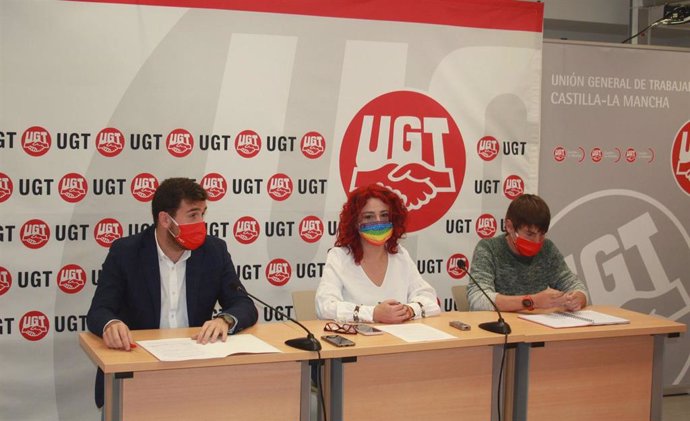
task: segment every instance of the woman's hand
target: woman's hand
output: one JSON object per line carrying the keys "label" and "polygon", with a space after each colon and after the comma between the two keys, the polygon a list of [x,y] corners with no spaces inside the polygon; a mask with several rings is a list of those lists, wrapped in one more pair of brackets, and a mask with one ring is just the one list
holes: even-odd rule
{"label": "woman's hand", "polygon": [[373,318],[373,322],[393,324],[405,322],[405,321],[410,319],[413,315],[410,307],[404,304],[399,303],[397,300],[388,299],[376,305],[374,309]]}

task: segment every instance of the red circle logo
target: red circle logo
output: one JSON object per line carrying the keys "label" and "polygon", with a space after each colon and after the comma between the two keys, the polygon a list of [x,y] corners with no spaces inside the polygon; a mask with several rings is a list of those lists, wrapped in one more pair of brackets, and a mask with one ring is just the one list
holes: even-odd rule
{"label": "red circle logo", "polygon": [[76,203],[82,200],[87,195],[88,189],[88,182],[83,176],[77,173],[69,173],[62,177],[58,184],[58,188],[60,197],[67,202],[72,203]]}
{"label": "red circle logo", "polygon": [[498,155],[499,151],[499,144],[496,138],[489,136],[485,136],[480,139],[477,143],[477,153],[480,158],[485,161],[491,161]]}
{"label": "red circle logo", "polygon": [[97,243],[103,247],[109,248],[113,242],[123,236],[123,230],[121,224],[116,220],[112,218],[105,218],[97,223],[94,229],[94,237]]}
{"label": "red circle logo", "polygon": [[421,93],[406,91],[397,91],[381,95],[363,106],[350,122],[344,134],[339,160],[341,179],[345,193],[359,187],[375,183],[382,185],[399,194],[409,211],[408,232],[418,231],[436,222],[451,208],[461,190],[466,168],[466,160],[464,142],[457,124],[445,108],[434,99]]}
{"label": "red circle logo", "polygon": [[60,290],[68,294],[74,294],[80,292],[86,284],[86,274],[82,267],[75,264],[68,264],[60,269],[58,273],[57,280],[58,286]]}
{"label": "red circle logo", "polygon": [[272,285],[277,286],[282,286],[286,284],[290,279],[292,271],[289,263],[284,259],[280,258],[276,258],[271,261],[267,266],[265,272],[266,278]]}
{"label": "red circle logo", "polygon": [[671,151],[671,162],[673,174],[678,185],[686,194],[690,195],[690,120],[677,132]]}
{"label": "red circle logo", "polygon": [[37,311],[30,311],[23,315],[19,323],[20,332],[24,338],[30,341],[36,341],[40,340],[46,336],[50,327],[49,321],[47,316],[41,312]]}
{"label": "red circle logo", "polygon": [[33,249],[37,249],[46,245],[50,238],[50,230],[48,226],[44,221],[37,219],[33,219],[28,221],[21,227],[20,236],[22,243],[27,247]]}
{"label": "red circle logo", "polygon": [[10,272],[5,268],[0,266],[0,296],[1,296],[8,292],[12,285],[12,277]]}
{"label": "red circle logo", "polygon": [[118,155],[123,151],[125,143],[125,138],[121,131],[115,128],[105,128],[98,133],[96,137],[96,149],[102,156],[110,158]]}
{"label": "red circle logo", "polygon": [[23,133],[21,141],[22,143],[22,147],[27,154],[36,157],[44,155],[50,149],[52,142],[50,134],[47,130],[39,126],[34,126],[29,128]]}
{"label": "red circle logo", "polygon": [[626,161],[630,163],[634,163],[636,161],[637,157],[637,151],[633,148],[632,147],[627,149],[625,155]]}
{"label": "red circle logo", "polygon": [[497,224],[496,220],[493,215],[487,213],[480,216],[477,220],[475,225],[475,229],[480,238],[489,238],[494,236],[497,230]]}
{"label": "red circle logo", "polygon": [[244,130],[237,135],[235,139],[235,148],[239,155],[245,158],[251,158],[257,155],[260,151],[262,146],[262,142],[260,136],[255,132],[251,130]]}
{"label": "red circle logo", "polygon": [[564,147],[560,146],[557,146],[554,150],[553,152],[554,158],[557,162],[562,162],[566,159],[567,153]]}
{"label": "red circle logo", "polygon": [[302,239],[303,240],[308,243],[314,243],[320,240],[323,235],[324,231],[324,225],[321,219],[317,217],[312,215],[313,216],[308,216],[303,219],[302,220],[299,225],[299,234]]}
{"label": "red circle logo", "polygon": [[159,183],[156,177],[149,173],[140,173],[132,179],[130,187],[130,192],[135,199],[141,202],[148,202],[152,200]]}
{"label": "red circle logo", "polygon": [[248,244],[252,243],[259,237],[260,233],[260,226],[257,220],[250,216],[244,216],[236,221],[233,227],[233,234],[235,238],[239,243],[244,244]]}
{"label": "red circle logo", "polygon": [[225,178],[221,174],[215,173],[209,173],[203,177],[200,183],[201,187],[207,192],[208,200],[211,201],[217,201],[221,199],[226,195],[227,189],[227,183]]}
{"label": "red circle logo", "polygon": [[172,156],[180,158],[189,155],[192,151],[194,147],[194,139],[191,133],[184,129],[178,128],[169,133],[166,139],[166,147],[168,151]]}
{"label": "red circle logo", "polygon": [[597,147],[596,147],[591,150],[590,156],[591,154],[591,160],[596,163],[599,163],[603,158],[603,153],[601,149]]}
{"label": "red circle logo", "polygon": [[4,202],[10,198],[13,192],[13,185],[12,181],[9,176],[4,173],[0,172],[0,203]]}
{"label": "red circle logo", "polygon": [[316,159],[320,157],[324,154],[326,145],[324,137],[318,132],[313,131],[305,134],[302,138],[300,144],[301,151],[306,158],[312,159]]}
{"label": "red circle logo", "polygon": [[524,193],[524,182],[519,176],[515,175],[511,175],[506,178],[503,185],[503,193],[508,199],[512,200]]}
{"label": "red circle logo", "polygon": [[289,198],[293,191],[293,183],[290,177],[281,173],[279,173],[272,176],[268,181],[268,186],[267,190],[270,197],[274,200],[279,201],[283,201]]}
{"label": "red circle logo", "polygon": [[[455,279],[462,279],[466,274],[466,270],[469,270],[469,260],[465,255],[460,253],[456,253],[451,256],[448,260],[446,264],[446,268],[449,276]],[[461,269],[458,263],[459,261],[463,261],[465,264],[465,269]]]}

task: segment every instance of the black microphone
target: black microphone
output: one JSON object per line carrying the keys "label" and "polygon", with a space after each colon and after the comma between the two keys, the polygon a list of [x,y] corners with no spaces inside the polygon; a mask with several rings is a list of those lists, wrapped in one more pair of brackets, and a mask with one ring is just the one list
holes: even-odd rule
{"label": "black microphone", "polygon": [[494,302],[469,272],[466,268],[466,262],[461,259],[457,259],[457,267],[461,270],[466,273],[475,286],[480,290],[493,306],[498,315],[498,321],[494,322],[487,322],[479,324],[480,328],[487,331],[500,334],[511,334],[511,328],[509,324],[504,321],[500,311]]}
{"label": "black microphone", "polygon": [[236,290],[244,293],[251,298],[269,308],[280,315],[299,326],[307,332],[307,336],[303,338],[297,338],[286,340],[284,344],[299,349],[309,351],[320,351],[322,348],[321,344],[317,338],[302,324],[281,311],[253,295],[246,290],[243,285],[240,284],[236,286]]}

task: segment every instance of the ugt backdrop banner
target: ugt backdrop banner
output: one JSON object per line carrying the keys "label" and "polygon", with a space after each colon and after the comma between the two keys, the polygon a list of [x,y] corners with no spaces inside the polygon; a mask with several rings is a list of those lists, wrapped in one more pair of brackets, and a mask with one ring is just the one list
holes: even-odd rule
{"label": "ugt backdrop banner", "polygon": [[[572,269],[587,283],[593,303],[614,305],[645,313],[659,315],[686,324],[690,323],[690,273],[687,266],[690,259],[690,109],[690,55],[688,51],[555,42],[546,42],[544,47],[542,150],[540,191],[552,207],[552,227],[550,232]],[[683,335],[678,338],[667,339],[664,360],[664,383],[667,388],[679,387],[686,388],[690,385],[690,336]]]}
{"label": "ugt backdrop banner", "polygon": [[[499,233],[508,201],[525,191],[537,191],[542,28],[542,4],[529,2],[436,0],[432,1],[104,1],[10,1],[0,3],[1,44],[0,93],[0,382],[1,419],[62,420],[96,419],[92,390],[95,368],[77,345],[102,263],[113,240],[136,233],[151,224],[150,201],[157,184],[168,177],[185,176],[198,180],[209,193],[208,232],[225,240],[247,290],[293,315],[290,291],[317,288],[328,249],[333,245],[339,213],[348,191],[363,184],[380,183],[401,194],[411,214],[405,244],[425,278],[437,289],[445,310],[453,309],[450,286],[467,281],[455,266],[470,255],[478,239]],[[260,322],[282,320],[281,316],[260,307]]]}

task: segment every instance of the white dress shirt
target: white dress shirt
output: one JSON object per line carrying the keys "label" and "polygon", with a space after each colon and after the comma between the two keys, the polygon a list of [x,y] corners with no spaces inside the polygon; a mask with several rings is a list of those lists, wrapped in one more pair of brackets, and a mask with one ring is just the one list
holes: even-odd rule
{"label": "white dress shirt", "polygon": [[371,281],[360,265],[355,264],[352,254],[344,247],[334,247],[328,253],[323,274],[316,292],[316,312],[319,319],[331,319],[344,322],[354,321],[354,310],[358,307],[358,320],[364,322],[373,322],[373,309],[378,303],[387,299],[394,299],[401,303],[409,305],[413,310],[416,318],[434,316],[441,313],[435,290],[422,277],[405,248],[399,245],[397,254],[388,254],[388,264],[383,282],[379,287]]}
{"label": "white dress shirt", "polygon": [[156,241],[160,274],[161,301],[160,328],[168,328],[189,327],[186,296],[186,261],[191,255],[191,250],[185,250],[179,260],[175,262],[165,255],[160,247],[156,233]]}

